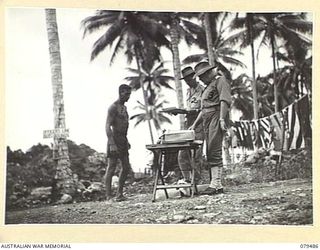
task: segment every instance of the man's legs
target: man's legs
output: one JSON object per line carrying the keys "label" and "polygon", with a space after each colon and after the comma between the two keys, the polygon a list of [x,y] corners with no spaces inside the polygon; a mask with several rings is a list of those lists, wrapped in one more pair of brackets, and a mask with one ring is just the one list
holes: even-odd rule
{"label": "man's legs", "polygon": [[178,163],[182,174],[185,181],[191,181],[191,172],[190,174],[191,168],[191,162],[190,151],[188,150],[180,150],[178,154]]}
{"label": "man's legs", "polygon": [[116,196],[119,201],[124,199],[123,192],[123,188],[129,172],[130,168],[129,159],[128,154],[125,154],[120,157],[122,167],[119,175],[119,185],[117,190],[117,194]]}
{"label": "man's legs", "polygon": [[222,147],[223,133],[220,127],[219,114],[217,114],[212,117],[209,128],[208,143],[208,153],[207,158],[208,156],[208,162],[210,169],[212,178],[209,187],[217,189],[215,190],[220,190],[223,188],[222,185],[221,180],[223,163],[222,158]]}
{"label": "man's legs", "polygon": [[106,177],[105,181],[106,189],[106,198],[109,199],[112,197],[112,191],[111,186],[112,178],[116,169],[117,163],[117,158],[115,157],[109,157],[108,160],[108,166],[106,172]]}
{"label": "man's legs", "polygon": [[221,180],[223,163],[222,160],[222,143],[223,133],[220,127],[219,116],[219,112],[214,112],[205,117],[204,122],[205,131],[207,146],[207,159],[211,174],[211,181],[209,187],[207,191],[211,194],[218,193],[223,191]]}
{"label": "man's legs", "polygon": [[203,147],[202,145],[196,150],[195,155],[195,180],[198,181],[201,179],[201,173],[203,158],[202,160],[203,152]]}

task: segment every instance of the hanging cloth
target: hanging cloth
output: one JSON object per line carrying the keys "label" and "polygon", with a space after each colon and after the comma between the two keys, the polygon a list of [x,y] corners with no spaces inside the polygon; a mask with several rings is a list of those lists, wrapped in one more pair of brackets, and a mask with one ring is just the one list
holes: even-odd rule
{"label": "hanging cloth", "polygon": [[250,126],[248,121],[240,121],[240,126],[241,126],[244,133],[244,137],[245,143],[247,149],[252,150],[253,148],[253,143],[251,133]]}
{"label": "hanging cloth", "polygon": [[273,144],[273,149],[276,151],[281,151],[283,144],[283,122],[283,117],[281,112],[278,112],[270,116],[272,138]]}
{"label": "hanging cloth", "polygon": [[261,141],[261,139],[259,135],[259,129],[258,120],[254,120],[249,122],[251,133],[252,140],[253,142],[253,146],[256,148],[260,148],[262,144]]}
{"label": "hanging cloth", "polygon": [[270,148],[271,146],[272,141],[271,126],[269,117],[265,117],[258,120],[257,121],[259,130],[259,134],[261,141],[262,147],[266,148]]}
{"label": "hanging cloth", "polygon": [[240,146],[245,147],[246,147],[245,142],[244,133],[242,128],[240,124],[241,123],[237,121],[234,123],[235,133],[238,138]]}

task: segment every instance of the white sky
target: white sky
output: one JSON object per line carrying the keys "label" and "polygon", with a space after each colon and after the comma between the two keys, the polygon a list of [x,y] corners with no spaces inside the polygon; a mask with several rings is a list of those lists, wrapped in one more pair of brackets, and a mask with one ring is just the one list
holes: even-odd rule
{"label": "white sky", "polygon": [[[25,151],[35,144],[50,144],[53,139],[43,139],[43,130],[53,129],[53,104],[49,58],[44,9],[28,8],[7,8],[6,12],[5,27],[5,39],[6,76],[5,80],[6,114],[6,144],[13,150],[21,149]],[[80,22],[86,17],[94,14],[94,10],[76,9],[57,9],[57,16],[62,62],[62,72],[67,129],[71,130],[69,139],[78,144],[83,143],[100,152],[105,152],[106,144],[105,123],[107,107],[118,98],[118,86],[124,82],[124,77],[128,76],[126,61],[124,57],[117,59],[113,65],[109,67],[110,50],[106,50],[92,62],[90,62],[91,47],[100,34],[93,34],[82,40],[83,32],[80,28]],[[148,128],[146,123],[134,128],[131,121],[128,137],[132,147],[130,151],[130,161],[135,171],[143,170],[146,165],[146,152],[145,145],[151,143]],[[257,63],[257,72],[263,75],[269,72],[271,67],[270,53],[261,51],[260,58],[264,58],[262,63]],[[138,111],[132,109],[136,104],[137,99],[142,100],[142,93],[139,91],[133,94],[127,105],[130,117]],[[196,49],[189,49],[182,45],[180,49],[180,56],[182,60],[188,55],[197,53]],[[175,91],[166,92],[166,97],[170,102],[170,106],[176,106],[176,98]],[[250,53],[246,53],[246,57],[241,60],[249,67],[245,70],[250,76]],[[178,129],[178,119],[174,118],[174,125],[164,127],[171,129]],[[171,60],[171,54],[167,50],[163,56],[165,60]],[[165,67],[172,69],[170,61]]]}

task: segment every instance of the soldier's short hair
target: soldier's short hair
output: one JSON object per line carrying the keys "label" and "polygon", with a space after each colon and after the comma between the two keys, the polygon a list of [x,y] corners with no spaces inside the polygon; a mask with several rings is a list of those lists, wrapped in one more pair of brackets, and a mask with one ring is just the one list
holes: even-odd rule
{"label": "soldier's short hair", "polygon": [[125,84],[121,84],[119,87],[119,93],[123,91],[124,90],[126,90],[131,91],[132,89],[129,85]]}

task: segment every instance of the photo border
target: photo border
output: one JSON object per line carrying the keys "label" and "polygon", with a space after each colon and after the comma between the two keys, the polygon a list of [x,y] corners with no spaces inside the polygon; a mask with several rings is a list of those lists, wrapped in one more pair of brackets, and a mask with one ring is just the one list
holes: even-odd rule
{"label": "photo border", "polygon": [[319,197],[319,191],[320,171],[317,165],[320,156],[317,147],[319,143],[319,115],[315,111],[319,104],[319,99],[313,97],[313,115],[312,120],[313,132],[313,226],[304,226],[244,225],[157,225],[153,224],[147,225],[88,225],[84,224],[78,225],[46,225],[40,224],[4,225],[5,178],[6,168],[5,164],[6,154],[4,117],[5,119],[5,71],[4,16],[6,7],[31,7],[80,8],[126,10],[171,11],[194,11],[198,12],[209,11],[252,11],[256,12],[263,11],[298,11],[313,12],[313,96],[317,97],[319,89],[317,69],[319,64],[319,34],[318,27],[319,19],[320,1],[312,0],[289,0],[280,2],[275,0],[262,1],[238,0],[175,0],[141,1],[123,0],[119,1],[111,0],[87,0],[83,1],[75,0],[62,1],[58,0],[51,1],[29,0],[5,0],[0,2],[0,59],[0,94],[2,118],[0,124],[0,157],[2,164],[0,179],[1,190],[0,195],[0,208],[2,217],[0,221],[0,242],[25,243],[39,242],[80,243],[128,242],[206,242],[227,243],[231,242],[236,243],[246,242],[261,243],[278,243],[282,242],[289,243],[315,243],[320,242]]}

